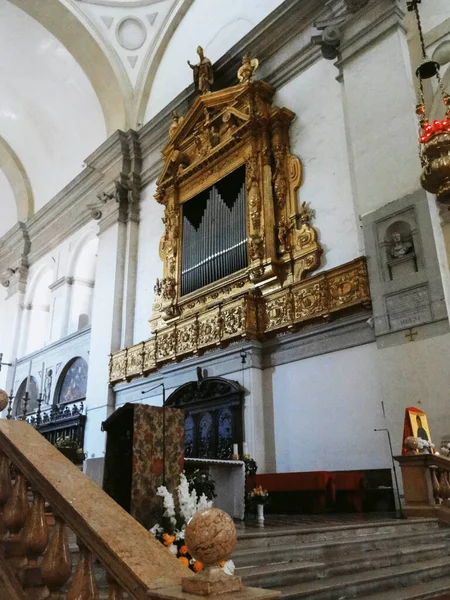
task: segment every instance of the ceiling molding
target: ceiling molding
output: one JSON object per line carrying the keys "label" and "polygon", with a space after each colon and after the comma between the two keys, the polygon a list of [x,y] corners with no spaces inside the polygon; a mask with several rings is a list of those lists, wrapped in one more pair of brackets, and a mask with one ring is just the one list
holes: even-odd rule
{"label": "ceiling molding", "polygon": [[0,167],[3,171],[13,191],[17,209],[18,221],[25,221],[31,217],[34,213],[34,201],[33,194],[29,178],[23,165],[18,156],[4,138],[0,136]]}
{"label": "ceiling molding", "polygon": [[83,3],[100,6],[104,6],[116,8],[127,8],[125,9],[143,7],[163,2],[164,0],[104,0],[77,0],[78,2]]}

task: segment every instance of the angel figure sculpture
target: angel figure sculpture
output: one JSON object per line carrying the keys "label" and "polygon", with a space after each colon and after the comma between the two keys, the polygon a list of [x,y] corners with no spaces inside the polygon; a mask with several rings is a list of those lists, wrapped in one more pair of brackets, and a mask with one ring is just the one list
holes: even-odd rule
{"label": "angel figure sculpture", "polygon": [[202,47],[198,45],[197,52],[200,60],[198,64],[192,65],[189,60],[187,62],[193,71],[193,73],[195,88],[199,94],[205,94],[211,92],[211,86],[214,81],[212,65],[210,60],[204,56],[204,52]]}
{"label": "angel figure sculpture", "polygon": [[242,64],[238,71],[237,76],[240,83],[247,83],[251,81],[259,65],[259,61],[255,58],[250,60],[247,54],[242,58]]}

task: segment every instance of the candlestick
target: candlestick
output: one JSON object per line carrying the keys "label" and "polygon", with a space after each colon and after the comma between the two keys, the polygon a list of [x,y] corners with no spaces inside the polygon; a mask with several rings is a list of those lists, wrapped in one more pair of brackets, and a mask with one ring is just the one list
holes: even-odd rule
{"label": "candlestick", "polygon": [[29,391],[31,379],[32,361],[31,359],[29,365],[29,370],[27,378],[26,393],[30,392]]}
{"label": "candlestick", "polygon": [[248,444],[245,442],[243,442],[243,454],[244,458],[248,458],[249,456],[248,448]]}
{"label": "candlestick", "polygon": [[45,370],[45,362],[44,360],[42,364],[41,379],[41,394],[44,386]]}
{"label": "candlestick", "polygon": [[238,445],[239,444],[233,444],[233,454],[232,459],[235,460],[239,460]]}
{"label": "candlestick", "polygon": [[22,420],[25,421],[26,421],[28,407],[29,395],[28,391],[26,391],[23,400],[23,409]]}
{"label": "candlestick", "polygon": [[16,373],[17,365],[17,359],[14,360],[14,361],[12,377],[11,384],[11,388],[10,396],[13,396],[14,392],[14,386]]}

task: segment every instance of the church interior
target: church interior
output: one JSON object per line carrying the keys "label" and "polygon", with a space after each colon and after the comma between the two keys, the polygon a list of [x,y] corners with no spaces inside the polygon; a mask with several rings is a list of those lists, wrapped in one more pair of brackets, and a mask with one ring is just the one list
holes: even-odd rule
{"label": "church interior", "polygon": [[0,600],[194,600],[196,596],[307,600],[450,598],[450,4],[448,0],[9,0],[0,0],[0,70],[4,75],[0,111]]}

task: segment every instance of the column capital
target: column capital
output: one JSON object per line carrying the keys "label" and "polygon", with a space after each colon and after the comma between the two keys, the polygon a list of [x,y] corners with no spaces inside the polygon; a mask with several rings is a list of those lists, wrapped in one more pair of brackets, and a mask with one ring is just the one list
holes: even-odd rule
{"label": "column capital", "polygon": [[[406,29],[403,21],[405,13],[397,0],[372,0],[365,3],[360,9],[349,14],[349,17],[341,27],[342,33],[339,49],[339,55],[336,63],[341,75],[347,62],[362,53],[380,38],[390,31],[399,30],[406,33]],[[351,2],[351,0],[347,0],[347,4],[358,4],[358,2]]]}
{"label": "column capital", "polygon": [[89,160],[89,166],[98,170],[102,168],[106,174],[99,193],[97,193],[95,200],[87,205],[93,219],[98,220],[101,233],[117,222],[139,221],[139,204],[140,200],[142,159],[138,135],[135,131],[131,130],[126,133],[118,132],[114,135],[111,143],[100,156],[93,155]]}

